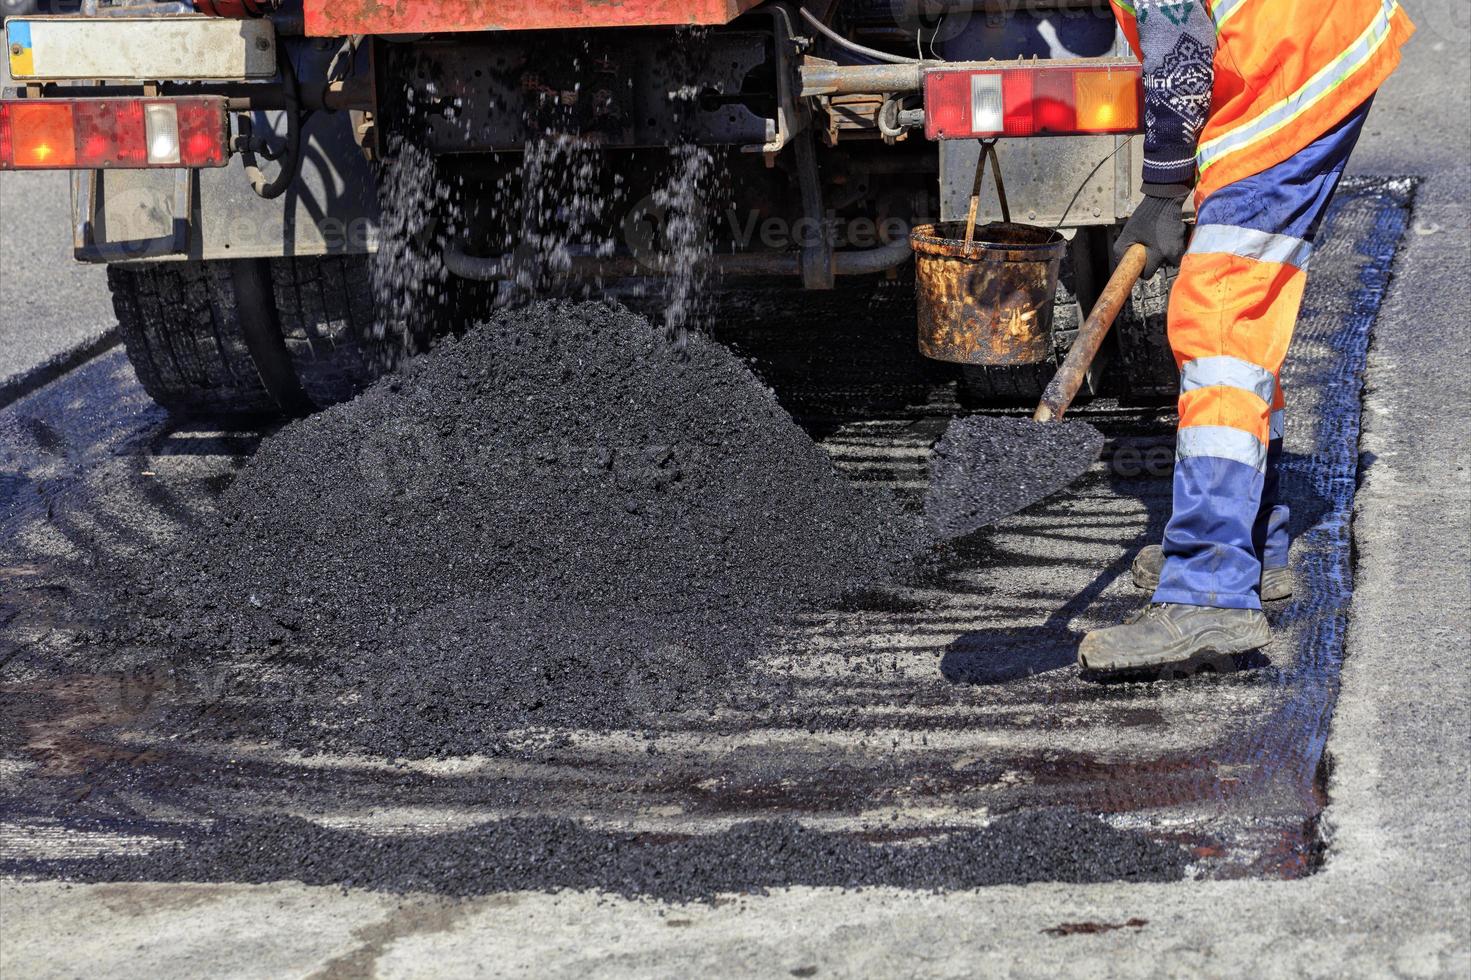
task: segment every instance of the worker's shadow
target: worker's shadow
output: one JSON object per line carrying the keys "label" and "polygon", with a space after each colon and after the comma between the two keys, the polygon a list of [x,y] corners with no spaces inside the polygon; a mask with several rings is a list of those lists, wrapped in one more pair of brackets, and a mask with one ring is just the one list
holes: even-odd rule
{"label": "worker's shadow", "polygon": [[[1128,570],[1138,549],[1160,540],[1171,507],[1168,484],[1142,475],[1138,478],[1113,476],[1109,480],[1111,492],[1140,500],[1149,513],[1138,535],[1126,544],[1117,558],[1098,571],[1084,588],[1071,597],[1055,596],[1052,612],[1041,625],[980,630],[964,634],[949,644],[940,662],[941,675],[952,684],[998,685],[1073,666],[1082,634],[1068,627],[1075,617],[1092,608],[1097,619],[1121,621],[1124,615],[1140,606],[1147,598],[1143,593],[1125,598],[1104,600],[1102,607],[1094,608],[1109,585]],[[1325,519],[1333,505],[1314,482],[1314,457],[1287,452],[1282,459],[1282,498],[1291,508],[1289,531],[1294,540]],[[1270,666],[1271,661],[1259,652],[1222,659],[1215,670],[1249,670]],[[976,535],[962,547],[971,560],[983,560],[993,549],[987,540],[993,532],[986,530]],[[1276,622],[1280,611],[1269,608],[1268,613]],[[1139,675],[1117,679],[1138,681]]]}
{"label": "worker's shadow", "polygon": [[[1289,534],[1294,541],[1322,522],[1335,507],[1334,501],[1321,490],[1322,477],[1316,471],[1322,466],[1314,456],[1295,452],[1283,453],[1280,464],[1281,484],[1281,498],[1290,507]],[[1366,454],[1361,460],[1361,472],[1373,463],[1373,454]]]}
{"label": "worker's shadow", "polygon": [[[1103,592],[1121,575],[1126,573],[1138,548],[1152,539],[1157,540],[1164,514],[1151,514],[1141,532],[1127,544],[1117,558],[1096,571],[1085,587],[1073,595],[1050,596],[1045,600],[1051,612],[1040,625],[1008,627],[973,631],[959,636],[948,645],[939,663],[941,675],[950,683],[982,686],[1003,684],[1073,666],[1082,636],[1068,625],[1080,614],[1094,606]],[[993,549],[986,540],[993,533],[987,529],[961,544],[964,551],[977,558]],[[1121,617],[1128,606],[1113,601]],[[1037,507],[1050,506],[1045,501]]]}
{"label": "worker's shadow", "polygon": [[1048,625],[1007,628],[972,632],[962,635],[949,645],[940,662],[941,675],[950,683],[982,686],[1002,684],[1067,667],[1074,662],[1079,636],[1066,628]]}

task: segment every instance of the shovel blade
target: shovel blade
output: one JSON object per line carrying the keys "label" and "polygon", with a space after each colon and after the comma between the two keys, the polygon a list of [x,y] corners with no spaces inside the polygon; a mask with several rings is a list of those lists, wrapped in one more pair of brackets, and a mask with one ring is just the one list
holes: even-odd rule
{"label": "shovel blade", "polygon": [[1024,418],[978,415],[954,420],[934,449],[930,461],[930,483],[925,505],[927,524],[941,540],[965,536],[1020,511],[1070,486],[1101,456],[1105,438],[1094,426],[1075,420],[1041,423]]}

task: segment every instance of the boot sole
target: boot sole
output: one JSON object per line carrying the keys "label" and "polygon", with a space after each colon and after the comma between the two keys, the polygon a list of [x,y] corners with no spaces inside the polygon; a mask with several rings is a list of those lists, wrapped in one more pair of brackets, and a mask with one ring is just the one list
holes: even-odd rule
{"label": "boot sole", "polygon": [[[1293,593],[1293,582],[1290,568],[1284,567],[1264,571],[1259,588],[1261,600],[1265,602],[1280,601],[1291,597]],[[1136,588],[1153,593],[1158,589],[1159,576],[1137,566],[1130,569],[1132,580]]]}
{"label": "boot sole", "polygon": [[1087,674],[1094,676],[1114,676],[1138,674],[1155,674],[1166,677],[1181,676],[1195,673],[1206,667],[1221,667],[1227,658],[1261,649],[1270,643],[1270,628],[1264,620],[1251,637],[1235,639],[1216,630],[1205,638],[1183,638],[1151,658],[1134,658],[1105,661],[1092,661],[1080,648],[1077,659],[1078,665]]}

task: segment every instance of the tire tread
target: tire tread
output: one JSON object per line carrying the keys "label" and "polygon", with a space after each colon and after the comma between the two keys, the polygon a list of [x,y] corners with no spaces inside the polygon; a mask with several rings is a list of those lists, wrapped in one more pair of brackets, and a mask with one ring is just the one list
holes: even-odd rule
{"label": "tire tread", "polygon": [[301,386],[313,404],[319,408],[352,398],[386,371],[393,361],[384,343],[378,338],[368,256],[283,257],[271,260],[271,275],[282,334]]}
{"label": "tire tread", "polygon": [[263,384],[257,365],[245,341],[229,263],[192,261],[108,266],[107,277],[121,336],[140,383],[153,399],[175,414],[254,415],[276,413],[280,407]]}

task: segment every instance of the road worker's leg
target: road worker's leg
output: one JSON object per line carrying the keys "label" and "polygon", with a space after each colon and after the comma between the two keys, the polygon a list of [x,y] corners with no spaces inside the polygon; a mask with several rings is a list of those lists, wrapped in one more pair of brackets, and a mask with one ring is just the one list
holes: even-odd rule
{"label": "road worker's leg", "polygon": [[1165,532],[1162,569],[1152,605],[1121,625],[1088,633],[1079,646],[1078,661],[1085,670],[1102,673],[1190,670],[1265,646],[1269,639],[1268,623],[1260,608],[1264,557],[1285,562],[1288,514],[1276,499],[1284,401],[1278,380],[1302,301],[1312,243],[1367,113],[1367,103],[1351,118],[1283,164],[1214,192],[1200,204],[1195,231],[1170,300],[1169,336],[1181,374],[1173,514]]}
{"label": "road worker's leg", "polygon": [[1285,564],[1288,514],[1276,501],[1284,400],[1277,381],[1300,309],[1313,242],[1367,114],[1367,104],[1346,121],[1283,164],[1219,190],[1200,204],[1195,232],[1170,301],[1169,336],[1181,374],[1180,419],[1174,489],[1174,511],[1164,539],[1165,563],[1153,601],[1228,608],[1260,608],[1258,590],[1264,556]]}

